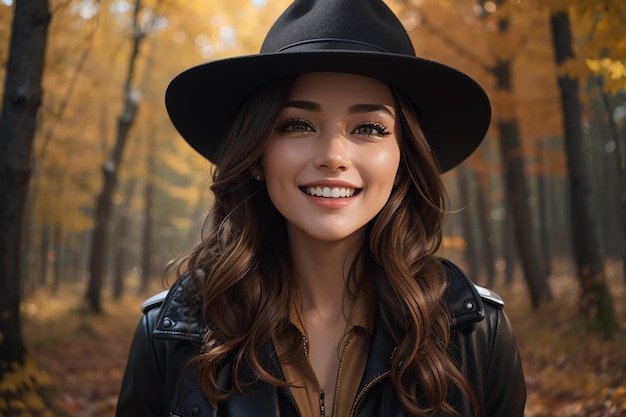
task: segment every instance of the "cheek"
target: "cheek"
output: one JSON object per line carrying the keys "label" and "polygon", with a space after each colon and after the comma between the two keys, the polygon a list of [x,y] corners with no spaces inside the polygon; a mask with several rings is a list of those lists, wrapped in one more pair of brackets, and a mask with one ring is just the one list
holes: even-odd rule
{"label": "cheek", "polygon": [[268,183],[273,182],[283,177],[288,173],[290,168],[295,162],[295,158],[297,155],[288,144],[279,141],[279,142],[272,142],[264,154],[262,162],[265,178]]}
{"label": "cheek", "polygon": [[391,146],[383,152],[369,154],[369,160],[368,165],[374,169],[369,170],[372,179],[377,181],[383,187],[391,187],[396,180],[400,162],[400,152],[398,146]]}
{"label": "cheek", "polygon": [[289,198],[290,194],[294,189],[293,185],[295,184],[305,162],[304,153],[296,143],[289,141],[279,140],[272,142],[264,154],[262,160],[264,176],[267,190],[271,200],[276,207],[281,206],[280,201]]}

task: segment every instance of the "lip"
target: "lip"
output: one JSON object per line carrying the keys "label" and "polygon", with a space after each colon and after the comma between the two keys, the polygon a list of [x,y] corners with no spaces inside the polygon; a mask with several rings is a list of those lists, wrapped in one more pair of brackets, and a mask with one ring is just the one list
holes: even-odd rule
{"label": "lip", "polygon": [[[309,182],[299,186],[306,199],[317,206],[326,209],[339,209],[347,206],[358,196],[362,188],[355,185],[349,182],[341,180],[330,180],[326,179],[317,181]],[[331,198],[311,195],[304,190],[310,187],[314,187],[345,188],[354,189],[355,193],[348,197],[339,197]]]}
{"label": "lip", "polygon": [[348,188],[352,188],[358,190],[362,188],[349,182],[343,180],[327,179],[323,179],[325,180],[320,180],[309,182],[302,184],[298,185],[299,188],[314,187],[333,187]]}

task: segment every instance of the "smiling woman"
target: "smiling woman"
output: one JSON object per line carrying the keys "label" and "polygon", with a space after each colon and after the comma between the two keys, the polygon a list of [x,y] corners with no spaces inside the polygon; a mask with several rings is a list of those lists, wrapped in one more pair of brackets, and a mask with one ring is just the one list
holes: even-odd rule
{"label": "smiling woman", "polygon": [[[498,296],[476,286],[453,263],[433,256],[441,243],[445,193],[440,174],[456,166],[478,146],[489,124],[490,106],[483,89],[470,78],[452,68],[415,56],[408,36],[393,13],[379,0],[298,0],[281,15],[268,34],[260,54],[209,62],[182,72],[169,85],[165,99],[170,117],[186,141],[215,165],[212,188],[216,198],[202,243],[181,261],[180,276],[168,293],[144,303],[144,317],[135,335],[118,404],[117,416],[445,416],[522,417],[525,400],[524,380],[516,342]],[[460,95],[468,106],[456,106]]]}
{"label": "smiling woman", "polygon": [[[298,76],[274,131],[271,135],[259,170],[265,178],[267,191],[274,206],[285,219],[289,236],[304,236],[323,241],[351,240],[353,247],[363,241],[366,226],[387,202],[395,180],[400,160],[399,138],[396,134],[395,105],[390,89],[386,84],[374,79],[356,75],[336,73],[309,73]],[[296,233],[294,227],[304,234]]]}

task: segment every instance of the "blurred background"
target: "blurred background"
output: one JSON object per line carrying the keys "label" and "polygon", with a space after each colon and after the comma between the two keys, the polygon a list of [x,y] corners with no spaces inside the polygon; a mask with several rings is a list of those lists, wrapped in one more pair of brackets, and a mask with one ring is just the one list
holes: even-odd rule
{"label": "blurred background", "polygon": [[[0,0],[0,79],[4,99],[0,127],[0,195],[5,233],[0,274],[0,307],[6,314],[0,318],[0,415],[111,416],[127,351],[143,298],[166,287],[165,266],[197,244],[211,201],[210,164],[188,146],[169,123],[163,99],[168,82],[183,69],[210,60],[257,52],[270,25],[290,2],[283,0]],[[409,32],[418,55],[448,64],[469,74],[487,90],[493,105],[492,125],[485,141],[468,161],[444,176],[450,201],[441,254],[459,263],[478,284],[493,288],[503,295],[522,350],[530,395],[526,416],[626,416],[625,271],[626,243],[626,5],[623,0],[387,0]],[[30,122],[10,118],[19,76],[40,67],[42,95]],[[11,66],[10,53],[18,53],[27,41],[11,43],[14,17],[22,40],[38,35],[46,50],[25,67]],[[27,14],[14,12],[27,3],[51,17],[45,30]],[[18,213],[11,212],[14,181],[22,184]],[[30,128],[29,143],[15,139]]]}

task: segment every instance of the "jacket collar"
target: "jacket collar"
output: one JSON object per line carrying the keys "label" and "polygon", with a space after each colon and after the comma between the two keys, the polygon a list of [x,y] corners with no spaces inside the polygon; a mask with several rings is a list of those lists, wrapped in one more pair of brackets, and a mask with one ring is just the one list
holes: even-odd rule
{"label": "jacket collar", "polygon": [[[169,291],[165,291],[145,301],[141,307],[144,312],[156,307],[161,307],[160,313],[153,332],[154,338],[168,338],[192,340],[197,343],[201,343],[208,328],[201,319],[201,314],[195,310],[191,302],[191,298],[196,292],[192,282],[187,275],[177,280]],[[448,282],[448,291],[447,298],[453,317],[453,327],[458,329],[480,321],[484,318],[484,306],[479,291],[489,291],[476,286],[455,264],[442,258],[441,262],[444,267]],[[373,335],[372,352],[374,357],[389,357],[394,347],[392,341],[377,317]],[[489,294],[482,294],[485,298],[490,299]],[[491,298],[491,301],[498,302],[499,301]],[[492,292],[491,297],[496,297]]]}

